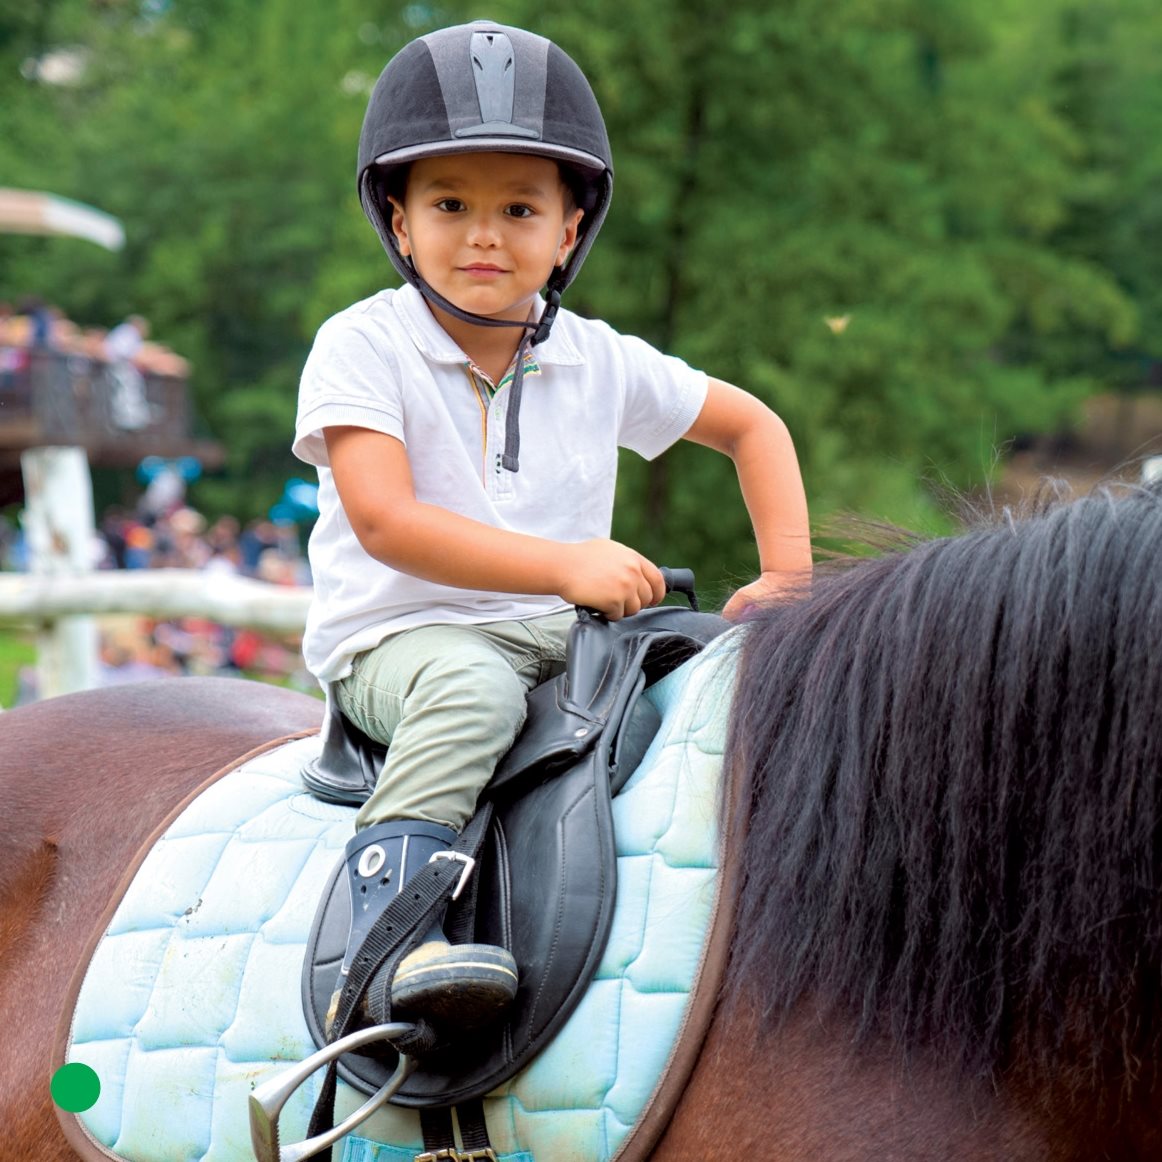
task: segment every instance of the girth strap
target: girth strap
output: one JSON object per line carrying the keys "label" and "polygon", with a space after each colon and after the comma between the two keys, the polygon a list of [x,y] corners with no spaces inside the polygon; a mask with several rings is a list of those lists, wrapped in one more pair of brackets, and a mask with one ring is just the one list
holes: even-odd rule
{"label": "girth strap", "polygon": [[455,1150],[455,1136],[451,1112],[451,1107],[431,1107],[420,1110],[421,1130],[425,1153],[436,1156],[443,1150]]}
{"label": "girth strap", "polygon": [[492,1149],[486,1126],[482,1100],[478,1098],[460,1104],[456,1107],[463,1151],[470,1152]]}
{"label": "girth strap", "polygon": [[495,1161],[497,1157],[492,1147],[487,1130],[482,1100],[478,1098],[459,1103],[455,1108],[461,1143],[459,1148],[456,1144],[451,1107],[430,1107],[419,1110],[425,1152],[416,1156],[416,1162],[441,1162],[446,1159],[460,1162]]}

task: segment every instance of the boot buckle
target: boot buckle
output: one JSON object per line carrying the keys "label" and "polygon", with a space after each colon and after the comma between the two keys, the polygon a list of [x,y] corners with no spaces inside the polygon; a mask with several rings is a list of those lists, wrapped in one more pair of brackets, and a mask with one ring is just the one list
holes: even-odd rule
{"label": "boot buckle", "polygon": [[463,863],[464,867],[457,884],[451,896],[452,901],[457,900],[461,894],[476,865],[476,860],[466,854],[450,850],[443,850],[435,853],[431,856],[429,862],[435,862],[441,860],[449,860]]}

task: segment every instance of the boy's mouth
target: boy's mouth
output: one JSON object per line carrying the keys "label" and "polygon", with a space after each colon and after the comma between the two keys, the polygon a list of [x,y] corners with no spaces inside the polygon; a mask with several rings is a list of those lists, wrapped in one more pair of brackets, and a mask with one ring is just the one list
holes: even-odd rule
{"label": "boy's mouth", "polygon": [[498,266],[491,264],[485,264],[476,263],[460,268],[466,273],[476,276],[487,277],[494,276],[506,273],[504,269]]}

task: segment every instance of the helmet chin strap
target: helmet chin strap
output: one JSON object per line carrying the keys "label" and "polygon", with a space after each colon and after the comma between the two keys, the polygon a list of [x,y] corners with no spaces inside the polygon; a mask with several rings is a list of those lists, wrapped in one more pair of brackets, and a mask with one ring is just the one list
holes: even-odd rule
{"label": "helmet chin strap", "polygon": [[470,324],[491,327],[520,327],[531,333],[531,344],[535,345],[547,339],[560,306],[561,292],[554,284],[558,267],[547,283],[546,305],[539,320],[505,320],[481,315],[462,309],[442,295],[423,279],[413,264],[409,262],[413,275],[413,284],[427,300],[454,317]]}
{"label": "helmet chin strap", "polygon": [[490,327],[518,327],[524,330],[515,355],[515,368],[506,411],[505,444],[502,456],[502,468],[513,473],[519,472],[519,456],[520,442],[519,417],[523,388],[525,357],[530,347],[544,341],[548,336],[560,306],[561,290],[554,285],[559,268],[550,276],[545,307],[539,320],[504,320],[476,314],[458,307],[428,284],[409,260],[413,284],[428,301],[459,320],[475,325]]}

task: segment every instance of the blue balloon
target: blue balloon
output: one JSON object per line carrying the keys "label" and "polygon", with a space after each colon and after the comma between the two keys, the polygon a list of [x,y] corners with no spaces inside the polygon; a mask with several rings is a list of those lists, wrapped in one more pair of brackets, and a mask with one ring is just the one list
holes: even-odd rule
{"label": "blue balloon", "polygon": [[285,483],[283,494],[278,503],[287,510],[294,512],[296,520],[309,520],[318,515],[318,484],[297,478],[292,478]]}
{"label": "blue balloon", "polygon": [[173,472],[189,483],[201,476],[202,466],[197,457],[185,456],[175,459],[168,459],[155,455],[151,455],[142,459],[137,468],[137,477],[144,483],[149,483],[164,471]]}
{"label": "blue balloon", "polygon": [[147,483],[151,481],[164,470],[168,462],[160,456],[152,455],[142,459],[137,468],[136,474],[142,482]]}
{"label": "blue balloon", "polygon": [[299,518],[297,513],[294,507],[285,503],[280,501],[271,507],[268,512],[269,519],[276,523],[285,524],[296,523]]}
{"label": "blue balloon", "polygon": [[287,484],[284,490],[284,500],[309,512],[318,513],[318,484],[296,479],[291,479]]}

